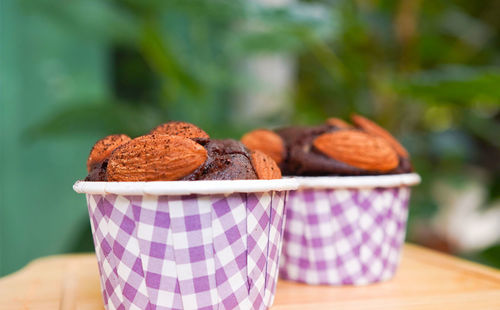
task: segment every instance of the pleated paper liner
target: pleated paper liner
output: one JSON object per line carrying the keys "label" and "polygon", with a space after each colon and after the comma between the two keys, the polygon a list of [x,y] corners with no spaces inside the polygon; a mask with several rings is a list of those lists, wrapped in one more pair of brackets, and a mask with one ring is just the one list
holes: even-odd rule
{"label": "pleated paper liner", "polygon": [[284,211],[288,190],[297,188],[296,180],[246,180],[235,181],[123,182],[77,182],[74,187],[75,191],[86,194],[97,258],[100,272],[103,297],[107,309],[266,309],[273,303],[278,273],[278,266],[284,226]]}
{"label": "pleated paper liner", "polygon": [[411,186],[420,183],[420,178],[416,173],[395,175],[343,177],[299,177],[293,178],[299,182],[299,190],[291,191],[286,206],[286,222],[282,257],[280,263],[280,276],[285,279],[314,285],[318,284],[337,285],[362,285],[387,280],[393,277],[398,267],[405,237]]}

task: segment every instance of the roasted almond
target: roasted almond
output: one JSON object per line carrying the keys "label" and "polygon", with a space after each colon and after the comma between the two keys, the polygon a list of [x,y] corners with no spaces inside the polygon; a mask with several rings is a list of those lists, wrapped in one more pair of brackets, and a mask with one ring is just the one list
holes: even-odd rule
{"label": "roasted almond", "polygon": [[94,165],[108,158],[111,153],[118,147],[123,144],[131,140],[131,138],[126,135],[122,134],[117,134],[115,135],[110,135],[96,142],[91,151],[87,160],[87,171],[90,172],[93,165]]}
{"label": "roasted almond", "polygon": [[354,124],[355,124],[360,128],[369,133],[380,137],[384,139],[395,149],[399,156],[405,158],[409,158],[409,154],[405,148],[386,130],[367,118],[355,114],[351,117]]}
{"label": "roasted almond", "polygon": [[172,181],[177,180],[191,173],[203,164],[207,158],[207,152],[201,145],[190,139],[184,137],[159,134],[157,135],[147,135],[136,138],[116,149],[110,156],[107,168],[106,176],[108,181]]}
{"label": "roasted almond", "polygon": [[275,161],[269,156],[260,151],[256,150],[257,151],[252,151],[251,156],[251,161],[255,171],[259,179],[267,179],[265,180],[274,179],[280,179],[282,175],[280,170]]}
{"label": "roasted almond", "polygon": [[246,134],[241,138],[241,142],[249,149],[253,151],[260,151],[269,156],[279,165],[283,160],[285,152],[285,147],[284,143],[282,139],[279,135],[272,131],[264,129],[257,129]]}
{"label": "roasted almond", "polygon": [[313,142],[314,147],[321,152],[331,158],[358,168],[370,171],[379,172],[386,172],[395,169],[399,163],[399,159],[396,152],[386,140],[380,137],[376,136],[357,130],[339,130],[319,135]]}
{"label": "roasted almond", "polygon": [[354,127],[343,120],[339,118],[332,117],[327,119],[327,124],[333,126],[337,127],[341,129],[351,129]]}
{"label": "roasted almond", "polygon": [[150,131],[150,134],[163,134],[170,135],[179,136],[187,138],[209,138],[209,135],[204,131],[198,127],[190,123],[177,121],[167,122],[156,127]]}

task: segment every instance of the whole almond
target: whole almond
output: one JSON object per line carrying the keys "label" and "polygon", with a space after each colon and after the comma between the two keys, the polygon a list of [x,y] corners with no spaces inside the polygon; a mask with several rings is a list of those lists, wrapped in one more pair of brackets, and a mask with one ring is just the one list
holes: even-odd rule
{"label": "whole almond", "polygon": [[92,168],[92,166],[108,158],[111,153],[118,147],[123,144],[131,140],[131,138],[126,135],[122,134],[117,134],[115,135],[110,135],[96,142],[94,146],[92,147],[91,151],[87,160],[87,171],[90,172]]}
{"label": "whole almond", "polygon": [[395,169],[399,163],[399,159],[396,152],[385,139],[356,130],[340,130],[319,135],[313,142],[314,147],[329,157],[352,166],[370,171],[379,172],[386,172]]}
{"label": "whole almond", "polygon": [[399,156],[405,158],[409,158],[409,154],[405,148],[386,130],[378,125],[372,121],[366,118],[359,115],[352,115],[352,121],[360,128],[369,133],[380,137],[384,139],[395,149]]}
{"label": "whole almond", "polygon": [[343,120],[339,118],[332,117],[327,119],[327,124],[337,127],[341,129],[351,129],[354,127]]}
{"label": "whole almond", "polygon": [[255,171],[259,179],[267,179],[265,180],[274,179],[280,179],[282,175],[280,170],[276,163],[273,159],[262,152],[257,150],[258,151],[252,151],[251,156],[251,161]]}
{"label": "whole almond", "polygon": [[253,151],[260,151],[269,156],[279,165],[283,160],[285,152],[285,146],[283,140],[279,135],[272,131],[264,129],[257,129],[246,134],[241,138],[241,142],[249,149]]}
{"label": "whole almond", "polygon": [[167,122],[156,127],[150,131],[150,134],[164,134],[177,136],[181,136],[187,138],[209,138],[209,135],[204,131],[198,127],[190,123],[177,121]]}
{"label": "whole almond", "polygon": [[177,180],[191,173],[203,164],[207,158],[207,152],[201,145],[190,139],[179,136],[161,135],[147,135],[136,138],[116,149],[110,156],[107,168],[106,175],[108,181],[172,181]]}

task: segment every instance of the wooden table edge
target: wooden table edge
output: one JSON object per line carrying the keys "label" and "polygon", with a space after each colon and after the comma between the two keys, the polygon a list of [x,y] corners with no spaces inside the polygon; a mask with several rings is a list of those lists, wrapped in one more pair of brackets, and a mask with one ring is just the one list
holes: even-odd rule
{"label": "wooden table edge", "polygon": [[[40,270],[42,266],[51,264],[58,266],[57,271],[43,269],[43,271],[55,277],[59,286],[59,309],[73,309],[75,305],[74,297],[78,286],[77,279],[66,279],[65,275],[69,273],[77,273],[80,265],[85,261],[86,267],[90,264],[91,260],[95,261],[95,270],[97,278],[97,259],[94,253],[82,253],[80,254],[68,254],[49,256],[34,260],[21,269],[0,279],[0,290],[8,288],[14,283],[18,285],[33,278],[31,270]],[[427,265],[445,270],[457,269],[468,276],[477,278],[490,284],[488,286],[500,288],[500,270],[468,261],[413,244],[405,244],[403,251],[403,256],[411,257],[412,260]],[[397,297],[385,300],[382,304],[393,307],[390,309],[419,309],[419,305],[428,306],[432,305],[436,302],[441,305],[454,305],[461,302],[469,306],[475,300],[488,308],[492,305],[500,307],[500,289],[488,289],[483,291],[465,292],[458,294],[451,294],[444,296],[425,296],[421,298],[411,297],[405,299]],[[348,309],[382,309],[374,304],[369,304],[375,300],[352,299],[333,302],[309,303],[309,302],[289,304],[289,305],[276,304],[271,308],[275,310],[288,309],[292,310],[316,308],[316,310],[329,309],[334,306],[341,309],[343,304]],[[44,281],[41,275],[38,281]]]}
{"label": "wooden table edge", "polygon": [[480,275],[484,279],[498,283],[500,280],[500,270],[489,266],[484,265],[445,253],[440,252],[411,243],[406,243],[403,249],[403,256],[405,251],[412,251],[412,259],[425,263],[430,264],[436,267],[444,269],[449,269],[450,265],[444,266],[436,261],[440,262],[444,259],[459,269],[469,272],[472,274]]}

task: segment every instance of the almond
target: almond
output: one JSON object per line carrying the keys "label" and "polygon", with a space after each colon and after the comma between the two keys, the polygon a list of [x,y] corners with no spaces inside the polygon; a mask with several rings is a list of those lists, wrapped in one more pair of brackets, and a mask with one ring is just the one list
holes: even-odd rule
{"label": "almond", "polygon": [[340,130],[319,135],[313,142],[314,147],[329,157],[352,166],[370,171],[379,172],[386,172],[395,169],[399,163],[399,159],[396,152],[386,140],[380,137],[368,134],[358,130]]}
{"label": "almond", "polygon": [[188,138],[209,138],[209,135],[204,131],[198,127],[190,123],[177,121],[167,122],[156,127],[150,131],[150,134],[164,134],[183,137]]}
{"label": "almond", "polygon": [[342,129],[351,129],[354,127],[343,120],[339,118],[332,117],[327,119],[327,124]]}
{"label": "almond", "polygon": [[117,134],[115,135],[110,135],[96,142],[91,151],[87,160],[87,171],[90,172],[93,165],[94,165],[108,158],[111,153],[118,147],[123,144],[131,140],[131,138],[126,135],[122,134]]}
{"label": "almond", "polygon": [[386,130],[378,125],[372,121],[366,118],[359,115],[352,115],[352,121],[360,128],[369,133],[380,137],[384,139],[394,148],[398,155],[404,158],[409,158],[409,154],[405,148]]}
{"label": "almond", "polygon": [[285,153],[285,146],[283,140],[279,135],[272,131],[264,129],[257,129],[246,134],[241,138],[241,142],[249,149],[253,151],[260,151],[269,156],[278,164],[282,163]]}
{"label": "almond", "polygon": [[274,179],[280,179],[282,175],[280,170],[275,161],[269,156],[260,151],[252,151],[251,156],[251,161],[255,171],[259,179],[267,179],[265,180]]}
{"label": "almond", "polygon": [[207,158],[207,151],[199,144],[190,139],[179,136],[160,135],[147,135],[136,138],[116,149],[110,156],[107,168],[106,176],[108,181],[170,181],[177,180],[191,173],[203,164]]}

